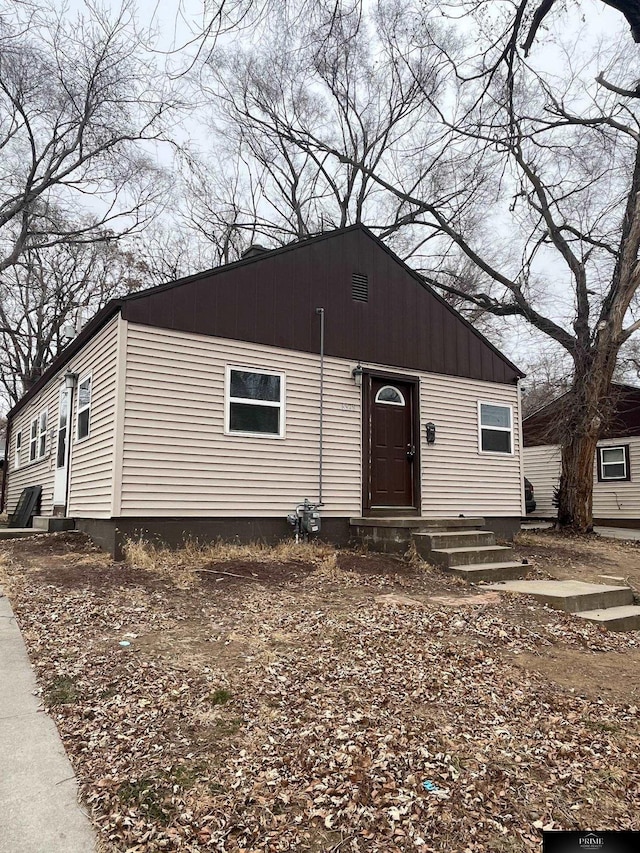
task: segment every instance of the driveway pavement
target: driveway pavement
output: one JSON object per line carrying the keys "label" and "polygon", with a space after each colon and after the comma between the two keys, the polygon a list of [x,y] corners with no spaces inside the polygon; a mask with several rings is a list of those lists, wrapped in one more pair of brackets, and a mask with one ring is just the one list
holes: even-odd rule
{"label": "driveway pavement", "polygon": [[78,805],[76,778],[53,721],[42,709],[41,701],[34,695],[36,683],[21,635],[8,600],[0,591],[0,853],[95,853],[95,838],[89,820]]}

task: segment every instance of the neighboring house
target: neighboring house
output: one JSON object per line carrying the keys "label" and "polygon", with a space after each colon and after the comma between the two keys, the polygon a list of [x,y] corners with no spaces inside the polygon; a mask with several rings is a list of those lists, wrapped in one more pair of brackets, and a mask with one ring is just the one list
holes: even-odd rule
{"label": "neighboring house", "polygon": [[507,535],[518,528],[523,509],[519,381],[523,374],[370,232],[359,224],[270,251],[256,250],[242,260],[108,303],[67,347],[9,415],[7,504],[11,513],[24,486],[42,485],[42,515],[66,515],[116,555],[124,537],[145,534],[176,543],[185,537],[266,538],[289,535],[285,517],[305,498],[321,502],[322,536],[339,543],[349,540],[349,518],[363,515],[484,516],[489,526]]}
{"label": "neighboring house", "polygon": [[[622,526],[640,526],[640,388],[615,383],[612,387],[613,413],[598,444],[594,461],[593,514],[595,523]],[[535,517],[552,518],[557,515],[557,509],[553,504],[554,491],[559,483],[561,467],[560,448],[554,441],[554,426],[561,415],[564,395],[523,420],[525,474],[534,486],[536,505]]]}

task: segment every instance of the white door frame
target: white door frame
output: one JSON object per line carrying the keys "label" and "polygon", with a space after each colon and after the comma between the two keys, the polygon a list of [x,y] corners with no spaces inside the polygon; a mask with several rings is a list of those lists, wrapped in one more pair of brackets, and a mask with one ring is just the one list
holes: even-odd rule
{"label": "white door frame", "polygon": [[[53,502],[54,507],[63,507],[66,516],[67,508],[68,474],[71,439],[71,411],[72,391],[63,386],[60,391],[54,443],[54,450],[55,468]],[[63,428],[61,425],[64,409],[66,406],[66,421]],[[60,448],[60,439],[64,428],[64,447]]]}

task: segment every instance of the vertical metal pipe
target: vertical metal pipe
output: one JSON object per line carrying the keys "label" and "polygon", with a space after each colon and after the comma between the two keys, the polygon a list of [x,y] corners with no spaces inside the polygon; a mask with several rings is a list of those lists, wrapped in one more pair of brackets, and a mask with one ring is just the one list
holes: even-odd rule
{"label": "vertical metal pipe", "polygon": [[323,506],[323,422],[324,400],[324,347],[325,325],[325,309],[322,307],[317,307],[316,312],[320,317],[320,406],[319,439],[319,472],[318,495],[318,506]]}

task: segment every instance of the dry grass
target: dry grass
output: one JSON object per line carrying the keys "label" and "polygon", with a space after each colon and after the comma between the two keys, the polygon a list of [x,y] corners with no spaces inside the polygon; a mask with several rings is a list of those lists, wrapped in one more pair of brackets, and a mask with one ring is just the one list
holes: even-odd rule
{"label": "dry grass", "polygon": [[173,549],[156,545],[143,538],[127,540],[124,550],[126,562],[134,567],[165,577],[169,577],[173,583],[182,588],[193,586],[198,580],[198,573],[208,565],[240,562],[262,564],[301,563],[312,565],[325,575],[337,571],[337,552],[334,546],[314,541],[297,543],[292,540],[285,540],[272,545],[258,542],[244,544],[227,542],[220,540],[213,543],[201,543],[194,539],[187,540],[181,549]]}

